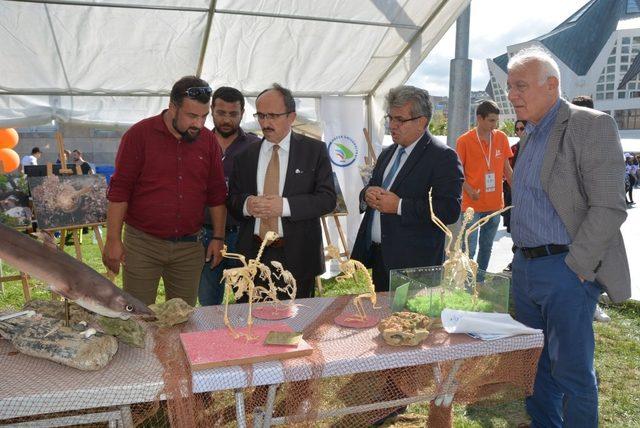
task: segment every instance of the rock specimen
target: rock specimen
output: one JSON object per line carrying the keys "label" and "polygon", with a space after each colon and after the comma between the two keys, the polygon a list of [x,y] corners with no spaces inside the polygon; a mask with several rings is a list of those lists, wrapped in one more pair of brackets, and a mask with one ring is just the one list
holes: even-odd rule
{"label": "rock specimen", "polygon": [[384,319],[378,324],[378,328],[381,333],[383,338],[387,344],[394,346],[418,346],[429,334],[429,328],[433,322],[429,317],[419,314],[405,311],[396,313]]}
{"label": "rock specimen", "polygon": [[173,298],[163,303],[150,305],[149,308],[155,313],[157,320],[155,323],[158,327],[170,327],[187,321],[195,309],[180,298]]}
{"label": "rock specimen", "polygon": [[82,370],[98,370],[104,368],[116,353],[118,348],[117,340],[112,336],[105,335],[99,332],[85,337],[85,328],[77,328],[82,324],[76,324],[72,327],[65,327],[63,321],[39,315],[23,315],[18,317],[0,321],[0,336],[10,341],[19,352],[32,356],[46,359],[60,363],[64,365]]}
{"label": "rock specimen", "polygon": [[[142,348],[145,346],[146,331],[141,322],[132,318],[125,320],[118,318],[111,318],[93,314],[71,301],[69,309],[70,317],[70,325],[75,328],[77,324],[84,321],[84,327],[97,325],[106,334],[115,336],[121,341],[131,346]],[[24,305],[24,309],[34,310],[39,314],[52,318],[64,321],[65,313],[63,301],[45,300],[32,300]]]}
{"label": "rock specimen", "polygon": [[104,333],[115,336],[121,341],[131,346],[141,348],[145,347],[146,330],[142,323],[132,319],[124,320],[117,318],[112,318],[100,316],[97,316],[97,323]]}

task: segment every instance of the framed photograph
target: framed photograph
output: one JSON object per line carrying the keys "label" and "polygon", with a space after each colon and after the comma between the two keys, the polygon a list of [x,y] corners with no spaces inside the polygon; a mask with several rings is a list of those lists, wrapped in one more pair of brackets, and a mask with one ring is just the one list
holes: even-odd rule
{"label": "framed photograph", "polygon": [[106,222],[107,201],[106,197],[107,187],[105,177],[101,175],[79,175],[63,176],[53,175],[44,177],[28,177],[29,185],[33,199],[34,212],[40,229],[46,230],[59,229],[99,224]]}
{"label": "framed photograph", "polygon": [[13,228],[24,229],[31,227],[32,223],[32,213],[29,202],[29,195],[27,181],[25,176],[21,174],[8,174],[6,175],[0,175],[0,223]]}

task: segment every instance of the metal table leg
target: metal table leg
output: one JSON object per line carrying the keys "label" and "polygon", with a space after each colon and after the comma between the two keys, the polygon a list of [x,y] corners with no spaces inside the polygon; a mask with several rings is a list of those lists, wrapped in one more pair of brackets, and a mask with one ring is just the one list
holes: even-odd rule
{"label": "metal table leg", "polygon": [[239,428],[246,428],[247,425],[246,420],[245,409],[244,394],[243,389],[235,389],[236,412],[236,416],[237,422]]}

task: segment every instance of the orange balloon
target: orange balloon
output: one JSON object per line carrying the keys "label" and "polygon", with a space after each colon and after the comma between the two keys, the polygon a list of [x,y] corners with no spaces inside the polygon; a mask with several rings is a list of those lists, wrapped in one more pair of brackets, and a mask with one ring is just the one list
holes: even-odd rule
{"label": "orange balloon", "polygon": [[17,145],[19,140],[19,136],[15,129],[11,128],[0,128],[0,149],[11,149]]}
{"label": "orange balloon", "polygon": [[20,159],[18,154],[14,150],[6,148],[2,148],[0,151],[0,173],[8,173],[12,172],[17,169],[20,165]]}

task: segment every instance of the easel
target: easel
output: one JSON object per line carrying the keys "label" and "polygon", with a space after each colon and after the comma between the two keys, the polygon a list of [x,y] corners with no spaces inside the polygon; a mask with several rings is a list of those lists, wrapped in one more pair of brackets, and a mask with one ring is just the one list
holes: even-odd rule
{"label": "easel", "polygon": [[[348,213],[332,213],[321,217],[321,221],[325,239],[328,246],[324,247],[325,261],[330,260],[330,258],[327,253],[328,247],[333,245],[327,221],[328,218],[333,218],[337,229],[342,250],[340,250],[340,256],[345,256],[348,260],[350,257],[350,253],[346,237],[340,222],[340,217],[346,217]],[[320,276],[316,277],[316,283],[319,293],[323,292]],[[339,249],[340,249],[340,246],[335,246]]]}
{"label": "easel", "polygon": [[371,139],[369,131],[367,128],[363,128],[363,132],[365,139],[367,143],[368,151],[368,156],[365,157],[365,164],[373,166],[377,161],[377,156],[375,153]]}
{"label": "easel", "polygon": [[[106,223],[97,223],[95,224],[78,225],[72,228],[54,229],[45,231],[51,233],[59,231],[61,235],[58,246],[59,250],[64,251],[67,235],[71,232],[77,261],[83,262],[81,243],[81,232],[83,228],[90,228],[92,229],[101,254],[104,252],[104,243],[100,229]],[[55,135],[56,139],[61,163],[60,175],[72,175],[74,172],[72,169],[67,168],[67,160],[64,151],[64,141],[61,133],[57,131]],[[83,175],[81,165],[75,164],[75,175]],[[107,269],[107,276],[112,282],[115,278],[115,276],[111,271]],[[51,175],[50,168],[47,163],[47,175]]]}
{"label": "easel", "polygon": [[0,259],[0,292],[4,294],[4,282],[16,281],[20,280],[22,283],[23,293],[25,297],[25,302],[31,301],[31,297],[29,285],[29,276],[25,273],[20,271],[18,275],[3,276],[3,269],[2,262]]}
{"label": "easel", "polygon": [[[27,302],[31,299],[29,284],[29,276],[23,272],[19,272],[19,275],[4,276],[3,265],[2,259],[0,261],[0,292],[4,294],[4,282],[7,282],[20,280],[22,283],[23,293]],[[4,167],[3,163],[0,162],[0,175],[5,174]],[[23,229],[27,230],[30,228],[25,228]]]}

